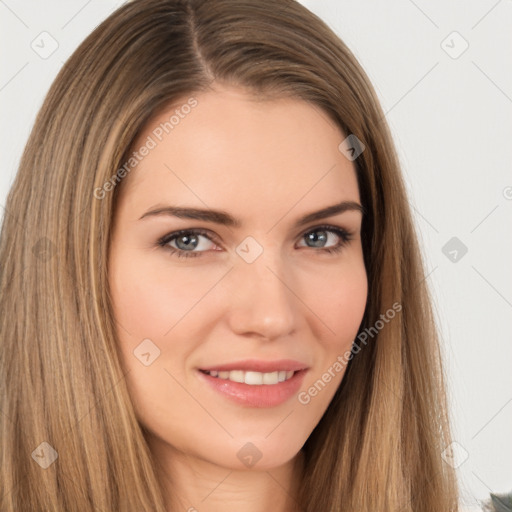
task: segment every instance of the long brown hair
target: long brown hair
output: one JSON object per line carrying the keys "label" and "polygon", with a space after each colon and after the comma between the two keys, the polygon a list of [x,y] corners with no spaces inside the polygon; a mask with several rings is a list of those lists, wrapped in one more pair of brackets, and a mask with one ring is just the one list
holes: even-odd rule
{"label": "long brown hair", "polygon": [[132,143],[151,118],[168,105],[207,89],[213,80],[246,88],[263,98],[292,97],[310,102],[331,116],[346,135],[353,134],[366,146],[356,163],[361,200],[366,211],[362,228],[363,249],[369,284],[368,303],[360,330],[370,329],[395,302],[401,309],[351,360],[343,380],[321,421],[304,444],[305,467],[298,500],[303,511],[449,511],[458,509],[453,471],[440,456],[450,441],[437,334],[410,209],[388,125],[371,84],[350,50],[321,20],[295,1],[253,0],[133,0],[114,13],[90,34],[61,69],[38,115],[6,203],[0,243],[0,326],[1,449],[0,510],[5,511],[34,510],[85,511],[112,510],[165,512],[164,501],[154,462],[131,404],[117,350],[116,329],[107,281],[107,258],[116,200],[123,184],[119,170],[129,157]]}

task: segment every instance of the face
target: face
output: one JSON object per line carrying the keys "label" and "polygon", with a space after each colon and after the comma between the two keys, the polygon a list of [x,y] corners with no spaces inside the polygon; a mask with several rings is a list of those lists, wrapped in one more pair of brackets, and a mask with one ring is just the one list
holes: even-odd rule
{"label": "face", "polygon": [[[109,258],[109,278],[123,366],[137,417],[148,432],[151,444],[162,452],[175,450],[227,468],[272,468],[288,462],[297,454],[324,413],[342,379],[345,367],[338,361],[350,349],[363,316],[367,297],[367,279],[362,254],[360,198],[354,164],[337,149],[346,136],[321,110],[295,98],[260,102],[242,90],[217,87],[214,91],[195,95],[190,108],[180,108],[189,98],[155,117],[136,141],[134,149],[150,148],[122,183]],[[342,202],[343,208],[312,215]],[[171,130],[168,120],[175,114]]]}

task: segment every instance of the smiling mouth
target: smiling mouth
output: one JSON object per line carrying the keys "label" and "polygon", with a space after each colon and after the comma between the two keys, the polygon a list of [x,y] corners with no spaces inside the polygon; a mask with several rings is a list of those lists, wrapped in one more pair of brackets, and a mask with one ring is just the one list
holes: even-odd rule
{"label": "smiling mouth", "polygon": [[275,385],[288,380],[292,378],[296,372],[294,371],[277,371],[264,373],[253,371],[233,370],[229,371],[201,370],[200,371],[215,378],[256,386],[261,385]]}

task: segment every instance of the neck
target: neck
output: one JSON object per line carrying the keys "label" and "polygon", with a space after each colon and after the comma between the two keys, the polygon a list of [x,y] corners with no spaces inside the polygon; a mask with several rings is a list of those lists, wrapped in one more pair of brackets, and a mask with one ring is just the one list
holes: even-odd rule
{"label": "neck", "polygon": [[241,470],[217,465],[193,455],[186,454],[159,440],[152,439],[150,443],[151,452],[158,455],[159,476],[164,487],[164,495],[167,512],[185,511],[190,512],[237,512],[241,510],[245,512],[296,512],[300,510],[297,496],[304,464],[304,455],[301,451],[291,460],[280,466],[269,469],[253,469]]}

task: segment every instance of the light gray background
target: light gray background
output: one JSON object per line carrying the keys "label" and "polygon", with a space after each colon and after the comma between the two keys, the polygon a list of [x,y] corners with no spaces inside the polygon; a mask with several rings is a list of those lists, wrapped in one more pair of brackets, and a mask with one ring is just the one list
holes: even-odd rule
{"label": "light gray background", "polygon": [[[367,72],[379,96],[399,152],[426,261],[426,278],[433,292],[447,366],[455,438],[457,442],[453,454],[443,453],[448,462],[458,467],[464,510],[478,510],[477,501],[488,497],[490,491],[499,493],[512,491],[512,360],[511,337],[512,288],[511,284],[512,150],[512,0],[455,2],[416,0],[368,1],[302,0],[303,4],[324,19],[347,44]],[[4,215],[5,198],[13,180],[22,151],[45,94],[62,65],[80,43],[122,1],[78,0],[66,1],[0,0],[1,73],[0,78],[0,148],[2,159],[0,178],[0,216]],[[59,47],[49,56],[43,52],[51,52],[55,40]],[[442,248],[455,236],[454,245]]]}

